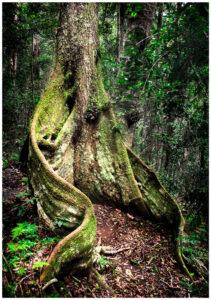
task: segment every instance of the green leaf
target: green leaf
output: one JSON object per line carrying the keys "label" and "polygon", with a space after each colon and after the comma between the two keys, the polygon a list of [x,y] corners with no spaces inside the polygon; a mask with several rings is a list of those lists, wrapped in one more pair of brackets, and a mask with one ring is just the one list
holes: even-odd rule
{"label": "green leaf", "polygon": [[12,252],[14,253],[15,252],[18,250],[18,244],[16,243],[10,242],[12,243],[8,243],[8,249]]}
{"label": "green leaf", "polygon": [[3,168],[6,168],[8,164],[8,160],[4,159],[3,160]]}
{"label": "green leaf", "polygon": [[130,16],[135,18],[137,14],[136,12],[132,12],[131,14],[132,15]]}
{"label": "green leaf", "polygon": [[21,180],[21,182],[23,182],[25,184],[29,183],[28,182],[28,178],[27,177],[23,177]]}
{"label": "green leaf", "polygon": [[64,224],[63,223],[62,221],[58,221],[56,222],[59,227],[60,227]]}
{"label": "green leaf", "polygon": [[19,154],[17,153],[12,153],[9,158],[9,160],[19,160]]}
{"label": "green leaf", "polygon": [[30,196],[32,194],[28,193],[19,193],[21,194],[17,194],[16,197]]}
{"label": "green leaf", "polygon": [[140,263],[134,260],[130,260],[131,262],[131,263],[135,264],[139,264]]}
{"label": "green leaf", "polygon": [[17,269],[17,273],[20,275],[25,275],[26,274],[26,270],[22,268],[18,270]]}
{"label": "green leaf", "polygon": [[50,265],[45,261],[38,261],[34,263],[32,269],[39,269],[45,266],[46,266]]}

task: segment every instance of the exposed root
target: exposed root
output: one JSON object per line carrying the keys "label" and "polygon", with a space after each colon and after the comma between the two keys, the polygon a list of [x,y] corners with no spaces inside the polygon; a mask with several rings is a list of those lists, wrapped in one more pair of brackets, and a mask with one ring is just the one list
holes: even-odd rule
{"label": "exposed root", "polygon": [[[162,185],[154,171],[147,166],[131,149],[127,147],[127,149],[130,161],[136,180],[141,191],[143,196],[143,200],[146,204],[154,218],[158,221],[162,221],[168,224],[172,229],[175,235],[176,239],[176,251],[177,259],[181,266],[183,270],[193,282],[193,279],[185,263],[183,258],[184,258],[182,250],[182,240],[184,229],[185,223],[180,206],[179,205],[174,197],[169,194]],[[134,202],[138,209],[139,203],[140,202]]]}
{"label": "exposed root", "polygon": [[49,281],[43,286],[42,291],[47,290],[45,289],[50,288],[53,293],[57,293],[61,296],[59,297],[73,297],[71,293],[63,281],[60,281],[56,278],[54,278]]}
{"label": "exposed root", "polygon": [[129,247],[117,249],[112,248],[114,247],[108,246],[98,246],[95,248],[96,252],[100,254],[101,252],[105,254],[112,254],[110,255],[114,254],[124,251],[128,250],[131,248]]}
{"label": "exposed root", "polygon": [[98,264],[100,264],[101,257],[100,253],[103,253],[108,255],[112,255],[120,252],[125,251],[130,249],[130,247],[125,248],[115,249],[113,247],[109,246],[99,246],[99,242],[97,247],[95,247],[93,254],[93,263]]}
{"label": "exposed root", "polygon": [[59,281],[55,278],[52,279],[44,285],[42,289],[43,291],[52,284],[57,282]]}
{"label": "exposed root", "polygon": [[94,274],[97,281],[105,290],[109,292],[110,296],[116,298],[116,296],[114,292],[108,285],[105,280],[93,266],[91,269]]}

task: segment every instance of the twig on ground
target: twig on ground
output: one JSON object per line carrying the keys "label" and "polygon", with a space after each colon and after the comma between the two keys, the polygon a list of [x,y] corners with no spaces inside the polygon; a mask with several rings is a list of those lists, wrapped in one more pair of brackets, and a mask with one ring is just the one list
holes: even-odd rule
{"label": "twig on ground", "polygon": [[90,291],[94,298],[97,298],[95,294],[93,293],[95,292],[91,292],[93,291],[88,287],[86,288]]}
{"label": "twig on ground", "polygon": [[174,289],[179,289],[181,288],[177,287],[172,286],[172,282],[171,285],[164,281],[165,280],[160,279],[160,281],[166,284],[169,288]]}
{"label": "twig on ground", "polygon": [[76,281],[80,283],[81,283],[81,279],[80,281],[79,279],[72,275],[70,276]]}
{"label": "twig on ground", "polygon": [[34,273],[35,272],[31,273],[28,275],[22,278],[16,285],[14,295],[16,292],[19,285],[20,287],[22,296],[23,296],[22,283],[25,279],[33,275]]}

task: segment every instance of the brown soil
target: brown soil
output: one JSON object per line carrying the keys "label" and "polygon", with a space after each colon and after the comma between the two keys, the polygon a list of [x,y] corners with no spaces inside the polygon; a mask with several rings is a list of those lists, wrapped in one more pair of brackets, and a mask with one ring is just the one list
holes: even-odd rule
{"label": "brown soil", "polygon": [[[96,245],[101,238],[101,245],[111,246],[116,249],[129,248],[129,249],[113,255],[108,255],[102,254],[103,258],[99,264],[95,266],[98,272],[102,274],[110,288],[115,292],[116,297],[185,297],[188,293],[180,281],[184,281],[184,275],[182,274],[175,257],[174,246],[171,234],[162,224],[154,224],[139,217],[133,216],[116,208],[94,204],[95,212],[98,223]],[[74,297],[109,297],[110,295],[108,291],[103,290],[94,278],[89,279],[80,275],[77,280],[70,277],[66,278],[66,282]]]}

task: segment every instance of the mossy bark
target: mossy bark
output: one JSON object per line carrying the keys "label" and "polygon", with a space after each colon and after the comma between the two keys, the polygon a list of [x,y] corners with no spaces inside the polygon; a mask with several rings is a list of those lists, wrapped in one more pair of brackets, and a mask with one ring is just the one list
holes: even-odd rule
{"label": "mossy bark", "polygon": [[[57,53],[56,66],[52,77],[36,108],[31,124],[30,134],[29,170],[31,183],[37,198],[39,214],[45,225],[58,234],[65,236],[55,248],[48,261],[49,265],[42,274],[41,279],[46,281],[67,271],[74,272],[82,268],[88,268],[92,263],[92,257],[96,231],[96,222],[91,202],[109,203],[119,206],[135,205],[141,214],[147,218],[153,215],[166,221],[178,230],[183,219],[177,204],[173,199],[157,182],[156,176],[152,176],[150,183],[145,183],[148,179],[148,172],[142,172],[142,164],[124,144],[117,126],[111,105],[103,86],[97,32],[97,3],[62,3],[59,26],[57,38]],[[139,188],[138,182],[145,185],[145,189]]]}

